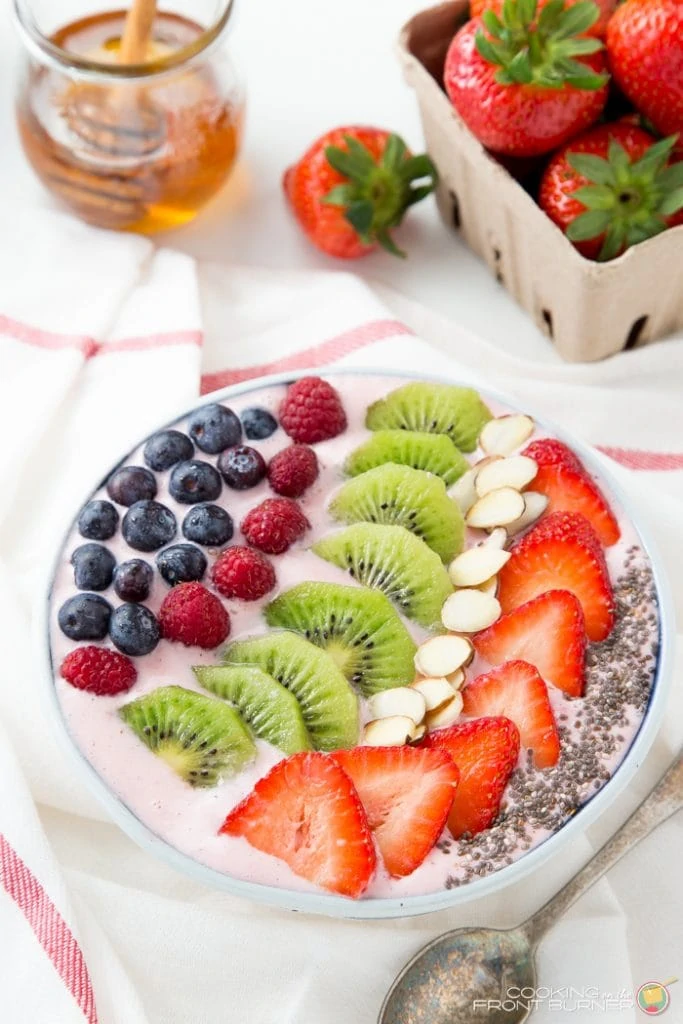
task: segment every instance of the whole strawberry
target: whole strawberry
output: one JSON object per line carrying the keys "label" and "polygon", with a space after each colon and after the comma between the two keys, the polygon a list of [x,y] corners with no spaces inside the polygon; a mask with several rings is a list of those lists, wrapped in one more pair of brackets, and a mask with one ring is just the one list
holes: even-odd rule
{"label": "whole strawberry", "polygon": [[60,673],[73,687],[102,696],[112,696],[129,690],[137,680],[137,671],[131,660],[122,654],[105,648],[90,645],[77,648],[69,653],[64,659],[60,667]]}
{"label": "whole strawberry", "polygon": [[573,140],[552,158],[542,177],[539,195],[539,205],[587,258],[604,261],[615,258],[631,246],[657,234],[680,221],[683,207],[683,163],[667,165],[677,136],[658,141],[650,134],[630,123],[617,122],[596,127]]}
{"label": "whole strawberry", "polygon": [[623,92],[663,135],[682,133],[679,142],[683,139],[683,3],[679,0],[629,0],[618,7],[608,26],[607,45],[609,62],[614,78]]}
{"label": "whole strawberry", "polygon": [[396,247],[390,232],[400,224],[407,209],[430,193],[436,182],[436,170],[428,156],[411,156],[402,139],[386,131],[371,127],[351,126],[338,128],[317,139],[299,161],[285,172],[283,183],[285,194],[299,224],[311,242],[323,252],[338,258],[351,259],[363,256],[380,246],[395,255],[405,255]]}
{"label": "whole strawberry", "polygon": [[[594,0],[600,11],[598,20],[587,30],[587,34],[604,37],[606,30],[607,24],[616,6],[617,0]],[[480,17],[486,9],[490,9],[500,16],[503,8],[504,0],[470,0],[470,18]],[[546,7],[550,0],[538,0],[537,13]],[[565,7],[569,8],[582,0],[566,0]]]}
{"label": "whole strawberry", "polygon": [[301,378],[290,385],[279,409],[279,415],[281,426],[294,441],[307,444],[315,443],[333,438],[345,430],[347,426],[347,418],[338,392],[327,382],[318,377],[310,376]]}
{"label": "whole strawberry", "polygon": [[444,82],[449,98],[467,126],[483,145],[495,152],[518,157],[533,157],[549,152],[597,120],[606,102],[608,76],[604,73],[605,61],[600,40],[586,34],[596,22],[599,14],[597,5],[586,0],[567,6],[566,0],[551,0],[537,18],[537,0],[505,0],[500,17],[493,10],[485,10],[481,18],[469,21],[458,31],[451,43],[445,62]]}

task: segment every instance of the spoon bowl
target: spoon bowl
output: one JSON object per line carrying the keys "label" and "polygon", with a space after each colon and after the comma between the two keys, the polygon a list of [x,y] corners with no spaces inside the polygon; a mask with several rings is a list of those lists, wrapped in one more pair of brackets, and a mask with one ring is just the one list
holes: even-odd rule
{"label": "spoon bowl", "polygon": [[528,1019],[535,1004],[536,975],[534,953],[539,941],[564,912],[630,849],[683,806],[683,752],[679,755],[650,794],[613,836],[563,888],[531,917],[514,930],[498,930],[486,928],[461,928],[442,935],[418,952],[394,981],[378,1016],[378,1024],[509,1024],[520,1024]]}
{"label": "spoon bowl", "polygon": [[488,1024],[520,1024],[528,1018],[530,1012],[518,992],[537,986],[532,948],[522,929],[508,931],[483,928],[467,928],[450,932],[435,940],[416,955],[397,978],[380,1012],[380,1024],[472,1024],[473,1020]]}

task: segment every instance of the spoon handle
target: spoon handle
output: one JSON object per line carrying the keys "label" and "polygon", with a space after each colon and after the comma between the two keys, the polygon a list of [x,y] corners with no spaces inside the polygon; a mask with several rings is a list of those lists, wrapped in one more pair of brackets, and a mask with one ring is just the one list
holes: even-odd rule
{"label": "spoon handle", "polygon": [[642,839],[683,806],[683,753],[679,753],[678,757],[651,792],[629,818],[584,867],[553,897],[519,928],[533,947],[570,906]]}

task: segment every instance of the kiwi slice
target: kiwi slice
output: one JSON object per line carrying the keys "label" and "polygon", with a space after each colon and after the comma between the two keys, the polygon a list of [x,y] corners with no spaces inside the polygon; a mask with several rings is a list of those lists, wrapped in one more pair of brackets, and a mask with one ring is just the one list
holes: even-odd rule
{"label": "kiwi slice", "polygon": [[344,471],[349,476],[356,476],[385,463],[405,465],[431,473],[441,478],[448,488],[470,468],[468,462],[448,436],[396,429],[398,430],[376,430],[367,441],[350,453],[344,464]]}
{"label": "kiwi slice", "polygon": [[298,701],[289,691],[258,666],[194,666],[193,671],[201,686],[235,705],[255,735],[277,747],[287,754],[311,749],[312,745]]}
{"label": "kiwi slice", "polygon": [[387,464],[367,471],[344,484],[335,495],[329,505],[329,511],[334,519],[347,523],[363,521],[402,526],[422,540],[446,562],[462,551],[464,540],[464,520],[460,508],[448,495],[442,480],[426,472],[401,465]]}
{"label": "kiwi slice", "polygon": [[256,749],[247,729],[236,710],[223,702],[177,686],[167,686],[155,690],[119,708],[119,716],[151,750],[160,757],[185,781],[195,787],[213,787],[225,777],[235,774],[256,757]]}
{"label": "kiwi slice", "polygon": [[425,543],[401,526],[359,523],[325,537],[313,545],[312,550],[322,558],[348,571],[358,582],[382,591],[404,614],[429,630],[443,631],[440,615],[445,600],[454,591],[448,575],[439,557]]}
{"label": "kiwi slice", "polygon": [[293,630],[325,650],[333,659],[348,680],[367,696],[382,690],[408,684],[413,680],[416,645],[388,599],[378,591],[331,583],[305,582],[286,591],[265,607],[264,614],[269,625]]}
{"label": "kiwi slice", "polygon": [[476,448],[480,432],[485,423],[493,417],[475,389],[422,382],[414,382],[400,387],[369,407],[366,417],[366,425],[370,430],[397,429],[447,435],[456,446],[463,451],[470,452]]}
{"label": "kiwi slice", "polygon": [[254,665],[260,667],[294,695],[300,704],[304,720],[315,749],[329,751],[353,746],[358,742],[359,724],[358,701],[351,687],[333,660],[327,653],[294,632],[279,631],[235,641],[228,645],[223,656],[225,663],[232,665]]}

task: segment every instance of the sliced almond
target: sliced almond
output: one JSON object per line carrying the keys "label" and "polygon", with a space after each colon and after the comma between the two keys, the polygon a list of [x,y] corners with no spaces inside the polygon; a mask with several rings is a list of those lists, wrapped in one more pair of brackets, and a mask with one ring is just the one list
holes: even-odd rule
{"label": "sliced almond", "polygon": [[508,533],[506,529],[502,527],[498,527],[493,529],[489,535],[481,543],[482,546],[492,547],[496,549],[501,549],[505,548],[508,540]]}
{"label": "sliced almond", "polygon": [[431,638],[422,644],[417,650],[414,660],[415,667],[420,674],[429,677],[447,676],[470,662],[474,655],[474,649],[470,641],[464,637],[443,635]]}
{"label": "sliced almond", "polygon": [[427,713],[436,710],[453,699],[454,692],[454,688],[448,680],[444,677],[421,678],[412,684],[412,688],[420,694],[423,699]]}
{"label": "sliced almond", "polygon": [[476,587],[476,589],[486,594],[496,597],[498,592],[499,581],[497,576],[493,576],[488,580]]}
{"label": "sliced almond", "polygon": [[509,552],[485,545],[481,545],[469,549],[456,557],[450,564],[448,570],[451,581],[457,587],[475,587],[496,575],[510,558]]}
{"label": "sliced almond", "polygon": [[395,687],[377,693],[371,696],[368,701],[370,713],[373,719],[380,719],[397,716],[408,717],[417,725],[421,723],[425,715],[427,708],[425,698],[418,690],[411,687]]}
{"label": "sliced almond", "polygon": [[534,460],[524,455],[514,455],[507,458],[498,459],[485,466],[477,475],[475,482],[475,488],[479,497],[483,497],[490,492],[505,487],[510,487],[520,492],[533,480],[539,468]]}
{"label": "sliced almond", "polygon": [[415,722],[409,716],[392,716],[371,721],[365,726],[363,740],[365,745],[374,746],[399,746],[408,742],[412,737],[416,728]]}
{"label": "sliced almond", "polygon": [[502,460],[503,456],[499,455],[487,455],[476,462],[473,467],[475,474],[477,475],[485,468],[495,462]]}
{"label": "sliced almond", "polygon": [[425,723],[423,723],[417,726],[416,726],[410,739],[410,743],[417,743],[425,736],[427,731],[427,727]]}
{"label": "sliced almond", "polygon": [[534,420],[523,414],[511,414],[491,420],[485,424],[481,432],[479,440],[480,446],[487,455],[497,455],[508,456],[521,446],[532,435],[534,428]]}
{"label": "sliced almond", "polygon": [[475,589],[463,589],[457,591],[447,599],[442,608],[442,621],[446,628],[461,633],[474,633],[484,629],[493,624],[501,616],[501,607],[497,599],[491,595]]}
{"label": "sliced almond", "polygon": [[444,728],[455,723],[459,718],[461,714],[463,706],[463,699],[461,693],[456,693],[455,697],[447,704],[441,708],[432,712],[427,715],[425,722],[428,731],[432,731],[440,728]]}
{"label": "sliced almond", "polygon": [[457,691],[462,687],[465,681],[465,673],[464,669],[460,669],[453,673],[452,673],[445,677],[453,689]]}
{"label": "sliced almond", "polygon": [[466,524],[472,528],[489,529],[506,525],[521,517],[524,511],[525,503],[519,492],[509,487],[505,487],[489,492],[483,497],[478,499],[465,516]]}
{"label": "sliced almond", "polygon": [[463,474],[449,490],[449,495],[456,503],[460,508],[464,516],[477,499],[475,487],[476,470],[470,469]]}
{"label": "sliced almond", "polygon": [[523,494],[524,504],[524,511],[518,519],[507,525],[507,531],[512,535],[516,534],[533,524],[545,511],[548,505],[548,499],[545,495],[538,492],[528,491]]}

